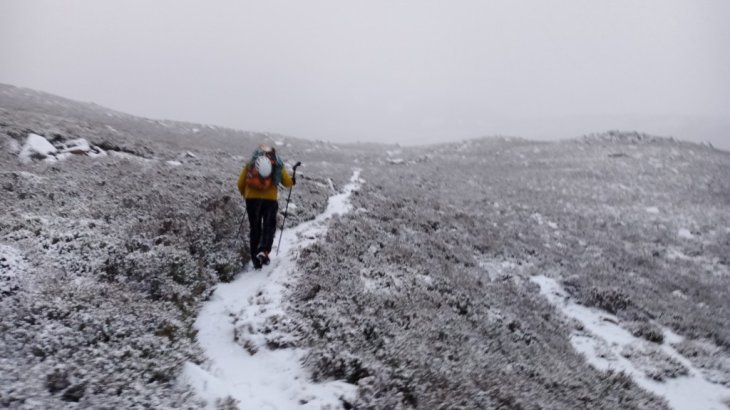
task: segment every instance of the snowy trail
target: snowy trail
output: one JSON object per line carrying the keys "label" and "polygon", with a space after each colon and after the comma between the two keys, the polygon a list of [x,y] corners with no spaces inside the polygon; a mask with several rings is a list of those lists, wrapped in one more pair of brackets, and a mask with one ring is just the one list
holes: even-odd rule
{"label": "snowy trail", "polygon": [[[602,371],[611,369],[626,372],[641,388],[665,398],[671,407],[676,410],[728,410],[727,402],[730,398],[730,389],[722,385],[709,382],[691,362],[670,345],[683,341],[682,337],[662,327],[665,338],[664,343],[659,345],[634,336],[628,331],[620,326],[618,318],[603,311],[583,306],[571,299],[567,293],[554,279],[543,276],[535,276],[530,279],[539,285],[544,296],[565,315],[580,322],[586,331],[571,334],[571,343],[576,350],[584,355],[589,364]],[[668,367],[685,367],[687,374],[674,377],[666,376],[664,381],[657,381],[648,376],[645,372]],[[626,357],[627,352],[633,353],[634,361]]]}
{"label": "snowy trail", "polygon": [[277,330],[276,324],[286,320],[282,293],[298,272],[296,262],[298,252],[326,234],[329,220],[335,215],[351,211],[350,194],[360,187],[359,169],[355,171],[352,177],[341,193],[331,196],[325,211],[315,219],[284,231],[278,257],[272,258],[271,264],[258,271],[250,270],[242,271],[232,283],[218,285],[210,300],[202,308],[195,325],[198,332],[198,340],[209,360],[201,367],[189,362],[185,366],[182,377],[194,387],[199,396],[205,400],[208,408],[215,408],[216,402],[230,397],[237,400],[239,409],[313,409],[342,407],[341,397],[353,399],[356,393],[356,386],[339,381],[313,383],[300,363],[305,351],[297,348],[269,348],[273,342],[285,346],[289,336]]}

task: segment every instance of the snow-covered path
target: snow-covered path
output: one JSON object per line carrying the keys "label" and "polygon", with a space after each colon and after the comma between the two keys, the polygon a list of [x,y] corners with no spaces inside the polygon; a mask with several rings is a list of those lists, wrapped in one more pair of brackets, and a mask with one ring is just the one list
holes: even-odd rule
{"label": "snow-covered path", "polygon": [[216,402],[230,397],[237,400],[239,409],[303,409],[338,408],[342,406],[341,397],[352,399],[356,394],[355,386],[339,381],[314,384],[300,362],[305,352],[301,349],[288,347],[271,349],[273,345],[286,346],[289,335],[279,331],[277,325],[287,320],[282,295],[286,285],[298,274],[296,261],[299,251],[320,238],[326,233],[332,215],[348,213],[351,209],[350,195],[361,184],[358,169],[342,192],[329,198],[327,209],[315,219],[284,231],[278,257],[273,257],[271,264],[258,271],[250,270],[242,271],[232,283],[218,285],[210,300],[202,308],[195,325],[198,332],[198,340],[208,359],[203,367],[187,362],[182,377],[195,388],[200,397],[206,401],[208,408],[215,408]]}
{"label": "snow-covered path", "polygon": [[[577,320],[583,325],[584,331],[574,332],[571,336],[571,343],[576,350],[584,355],[589,364],[600,370],[609,370],[622,371],[633,378],[636,383],[644,389],[665,398],[671,407],[676,410],[728,410],[727,402],[730,398],[730,389],[720,384],[713,383],[707,380],[699,369],[677,351],[672,345],[682,341],[682,337],[663,327],[664,342],[659,345],[634,336],[621,326],[619,318],[600,310],[586,307],[576,303],[554,279],[543,276],[535,276],[530,279],[540,286],[542,294],[567,317]],[[646,373],[660,375],[663,380],[656,380]]]}

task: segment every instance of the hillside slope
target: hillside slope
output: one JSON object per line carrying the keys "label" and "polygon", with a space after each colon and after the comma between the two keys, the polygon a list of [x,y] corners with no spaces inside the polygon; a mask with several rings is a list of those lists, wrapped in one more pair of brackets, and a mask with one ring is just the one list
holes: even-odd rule
{"label": "hillside slope", "polygon": [[[331,219],[326,237],[298,253],[299,274],[285,286],[286,330],[295,346],[307,349],[304,365],[316,380],[344,380],[358,388],[355,408],[544,408],[660,409],[673,405],[626,373],[603,371],[594,359],[606,359],[611,368],[625,358],[657,385],[680,383],[691,376],[730,389],[730,300],[730,153],[708,147],[633,133],[614,132],[550,144],[511,138],[488,138],[453,144],[408,148],[374,145],[339,145],[176,122],[143,119],[33,91],[0,85],[0,383],[0,405],[22,408],[200,407],[201,399],[179,379],[184,362],[205,363],[193,322],[217,283],[245,274],[247,224],[239,225],[244,209],[234,184],[244,162],[258,142],[274,144],[287,162],[303,161],[287,226],[311,220],[325,209],[328,197],[338,191],[357,167],[364,182],[351,199],[355,211]],[[592,356],[575,342],[600,339],[586,324],[571,318],[544,293],[549,278],[564,290],[562,299],[587,308],[638,339],[615,355],[608,349]],[[58,149],[85,140],[95,154],[20,155],[31,133],[42,136]],[[657,352],[671,347],[688,360],[679,362]]]}
{"label": "hillside slope", "polygon": [[[54,408],[71,407],[116,408],[134,406],[198,408],[197,399],[187,386],[178,387],[178,376],[185,361],[200,363],[205,359],[197,345],[193,323],[201,302],[207,298],[217,282],[230,280],[250,258],[243,238],[247,233],[243,203],[236,188],[237,175],[255,146],[263,141],[276,146],[288,164],[301,159],[300,184],[291,196],[293,205],[288,224],[311,219],[325,208],[328,195],[348,180],[342,162],[350,163],[360,154],[354,149],[351,156],[332,144],[307,142],[288,137],[237,132],[199,125],[153,121],[120,115],[107,117],[84,105],[46,94],[6,86],[0,87],[0,268],[0,405],[25,408]],[[96,153],[61,154],[45,158],[39,153],[21,155],[30,134],[42,136],[59,149],[83,139]],[[193,145],[176,141],[175,135],[183,130],[201,129]]]}
{"label": "hillside slope", "polygon": [[[369,211],[347,216],[329,230],[328,240],[313,247],[299,262],[311,273],[294,291],[291,312],[306,324],[307,345],[313,347],[307,361],[319,378],[338,377],[357,382],[362,392],[357,408],[663,408],[665,404],[642,391],[623,374],[597,372],[571,345],[573,335],[585,332],[581,325],[571,322],[539,295],[540,288],[529,279],[534,275],[547,275],[560,281],[572,298],[645,340],[647,350],[664,343],[663,327],[687,337],[676,348],[717,385],[730,386],[730,336],[728,332],[730,269],[730,154],[705,147],[635,134],[611,133],[588,139],[555,143],[540,143],[511,139],[489,139],[391,153],[380,165],[362,171],[367,184],[355,195],[354,204]],[[654,369],[670,365],[670,359],[637,354],[634,361],[647,360],[646,377],[669,381],[683,371],[658,373]]]}

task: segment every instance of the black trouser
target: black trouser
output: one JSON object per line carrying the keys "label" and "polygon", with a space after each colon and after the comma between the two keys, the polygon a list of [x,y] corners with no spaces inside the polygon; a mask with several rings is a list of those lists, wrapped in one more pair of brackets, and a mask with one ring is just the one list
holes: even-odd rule
{"label": "black trouser", "polygon": [[256,265],[256,255],[262,251],[268,254],[271,250],[273,243],[276,230],[276,220],[278,209],[278,203],[276,200],[254,199],[246,199],[246,208],[248,216],[250,229],[250,251],[252,259]]}

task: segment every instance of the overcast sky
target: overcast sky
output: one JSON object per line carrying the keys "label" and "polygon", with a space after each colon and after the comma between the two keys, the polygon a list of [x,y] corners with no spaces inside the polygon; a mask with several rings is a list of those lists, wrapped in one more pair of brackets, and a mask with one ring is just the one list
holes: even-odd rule
{"label": "overcast sky", "polygon": [[690,139],[704,139],[730,149],[730,0],[524,1],[379,1],[284,1],[86,0],[1,0],[0,5],[0,82],[33,88],[143,116],[216,124],[247,130],[276,132],[305,138],[335,141],[430,142],[503,134],[539,139],[568,138],[594,131],[629,128]]}

